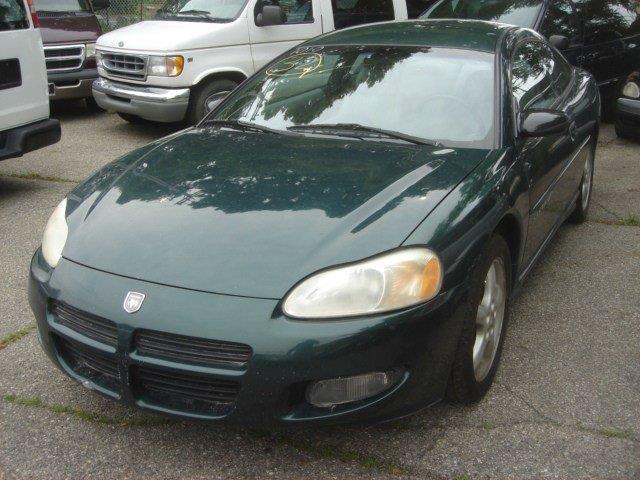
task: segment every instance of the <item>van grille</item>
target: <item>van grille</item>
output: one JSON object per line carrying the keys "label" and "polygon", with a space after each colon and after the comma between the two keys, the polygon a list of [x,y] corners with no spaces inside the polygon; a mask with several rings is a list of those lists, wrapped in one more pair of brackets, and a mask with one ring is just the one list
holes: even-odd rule
{"label": "van grille", "polygon": [[213,364],[230,365],[238,367],[245,367],[252,354],[251,346],[239,343],[211,340],[144,330],[138,330],[135,336],[135,347],[139,355],[162,358],[179,362],[202,364]]}
{"label": "van grille", "polygon": [[62,45],[58,46],[44,46],[46,66],[48,72],[53,72],[70,71],[79,69],[82,67],[85,57],[85,49],[84,45]]}
{"label": "van grille", "polygon": [[143,81],[146,79],[147,69],[147,58],[143,56],[102,52],[102,65],[109,75],[117,77],[125,78]]}
{"label": "van grille", "polygon": [[136,367],[133,372],[133,383],[138,395],[150,402],[167,408],[191,411],[206,414],[220,415],[227,413],[231,409],[240,389],[240,384],[232,381],[216,379],[202,375],[179,373],[147,367]]}
{"label": "van grille", "polygon": [[51,312],[55,322],[96,341],[115,347],[117,344],[117,328],[115,323],[92,314],[80,310],[60,302],[53,302]]}

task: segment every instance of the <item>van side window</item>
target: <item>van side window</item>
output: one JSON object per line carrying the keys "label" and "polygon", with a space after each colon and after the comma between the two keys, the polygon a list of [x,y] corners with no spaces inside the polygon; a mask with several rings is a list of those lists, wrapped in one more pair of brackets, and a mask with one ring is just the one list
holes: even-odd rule
{"label": "van side window", "polygon": [[541,27],[540,33],[548,38],[553,35],[561,35],[567,37],[571,44],[581,43],[581,34],[580,27],[574,7],[569,0],[559,0],[550,2]]}
{"label": "van side window", "polygon": [[256,4],[255,11],[259,11],[263,5],[276,5],[281,7],[285,14],[285,24],[312,23],[314,20],[313,13],[312,0],[259,0]]}
{"label": "van side window", "polygon": [[433,0],[407,0],[406,4],[407,6],[408,18],[411,19],[417,18],[429,8],[433,4]]}
{"label": "van side window", "polygon": [[362,24],[385,21],[394,19],[394,12],[392,0],[332,0],[332,4],[334,19],[334,25],[335,29],[339,29]]}
{"label": "van side window", "polygon": [[26,11],[22,0],[0,0],[0,31],[14,30],[19,29],[25,29],[29,28],[29,23]]}
{"label": "van side window", "polygon": [[538,41],[524,42],[516,48],[511,63],[511,89],[520,111],[532,108],[549,108],[557,97],[552,80],[552,74],[555,64],[554,53],[547,45]]}
{"label": "van side window", "polygon": [[617,40],[640,33],[640,22],[639,18],[640,7],[637,1],[613,0],[583,0],[577,2],[581,17],[585,19],[585,45],[592,45]]}

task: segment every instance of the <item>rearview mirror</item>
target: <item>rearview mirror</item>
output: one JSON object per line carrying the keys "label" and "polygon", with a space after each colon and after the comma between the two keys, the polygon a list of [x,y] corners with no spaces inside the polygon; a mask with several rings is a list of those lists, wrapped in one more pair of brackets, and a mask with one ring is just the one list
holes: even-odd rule
{"label": "rearview mirror", "polygon": [[105,10],[109,8],[110,6],[110,0],[93,0],[92,3],[93,9],[96,11]]}
{"label": "rearview mirror", "polygon": [[562,112],[550,110],[529,110],[523,114],[519,132],[524,136],[529,137],[540,137],[555,134],[559,134],[568,130],[569,122],[567,115]]}
{"label": "rearview mirror", "polygon": [[549,42],[557,49],[562,51],[568,48],[569,48],[570,44],[569,40],[566,36],[560,35],[551,35],[549,38]]}
{"label": "rearview mirror", "polygon": [[285,23],[286,19],[285,14],[281,7],[277,5],[263,5],[260,11],[256,12],[255,17],[255,24],[258,26],[267,26],[280,25]]}

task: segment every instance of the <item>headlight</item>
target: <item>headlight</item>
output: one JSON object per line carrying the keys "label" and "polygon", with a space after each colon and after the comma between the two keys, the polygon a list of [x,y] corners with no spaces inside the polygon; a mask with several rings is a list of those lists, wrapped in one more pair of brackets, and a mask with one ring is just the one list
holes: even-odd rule
{"label": "headlight", "polygon": [[55,209],[48,221],[44,231],[42,243],[42,250],[43,256],[48,265],[55,269],[61,257],[68,233],[68,229],[66,221],[66,209],[67,201],[65,197]]}
{"label": "headlight", "polygon": [[630,81],[625,84],[622,91],[622,94],[627,97],[636,99],[640,98],[640,86],[636,83],[634,81]]}
{"label": "headlight", "polygon": [[182,73],[184,65],[184,58],[181,56],[150,56],[148,60],[148,74],[155,76],[167,76],[174,77],[179,75]]}
{"label": "headlight", "polygon": [[96,44],[94,43],[89,43],[85,44],[85,54],[86,58],[92,58],[96,56]]}
{"label": "headlight", "polygon": [[416,247],[402,249],[364,261],[323,271],[314,275],[303,281],[288,294],[283,305],[284,313],[292,317],[315,318],[340,317],[378,313],[399,309],[427,301],[439,293],[442,281],[442,266],[436,254],[425,248]]}

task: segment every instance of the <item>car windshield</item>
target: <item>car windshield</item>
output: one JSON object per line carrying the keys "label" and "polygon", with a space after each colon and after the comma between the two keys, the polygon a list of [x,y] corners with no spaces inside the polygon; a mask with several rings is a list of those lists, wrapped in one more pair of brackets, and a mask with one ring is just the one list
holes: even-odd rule
{"label": "car windshield", "polygon": [[491,148],[493,143],[494,79],[494,54],[459,49],[373,46],[343,47],[316,47],[300,48],[273,63],[258,73],[205,120],[227,126],[233,122],[246,127],[254,125],[274,131],[373,138],[384,141],[409,141],[475,148]]}
{"label": "car windshield", "polygon": [[36,11],[45,12],[49,11],[54,12],[91,12],[91,8],[89,4],[88,0],[35,0]]}
{"label": "car windshield", "polygon": [[157,13],[156,18],[159,19],[180,20],[195,21],[230,21],[237,17],[240,13],[247,0],[168,0]]}
{"label": "car windshield", "polygon": [[420,18],[440,18],[475,19],[493,21],[529,28],[533,27],[543,5],[543,0],[442,0],[422,14]]}

